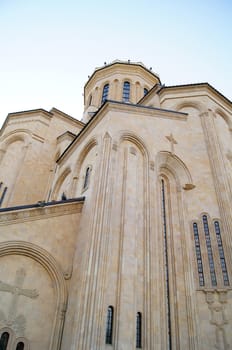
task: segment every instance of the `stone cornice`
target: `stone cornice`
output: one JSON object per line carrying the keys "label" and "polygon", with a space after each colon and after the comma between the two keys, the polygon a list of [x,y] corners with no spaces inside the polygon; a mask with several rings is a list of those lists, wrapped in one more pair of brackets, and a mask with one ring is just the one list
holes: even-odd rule
{"label": "stone cornice", "polygon": [[40,109],[36,109],[24,111],[14,112],[8,114],[9,117],[16,117],[22,115],[31,115],[29,116],[36,114],[36,115],[41,114],[45,116],[50,119],[52,118],[52,114],[49,112],[41,108]]}
{"label": "stone cornice", "polygon": [[[215,102],[219,103],[219,101],[222,103],[232,112],[232,101],[231,101],[212,86],[210,84],[206,83],[198,83],[194,84],[190,84],[173,86],[162,86],[158,92],[157,92],[160,96],[162,100],[161,99],[161,103],[165,101],[166,100],[168,100],[176,98],[181,98],[186,97],[184,98],[199,97],[206,96],[210,98]],[[177,96],[170,96],[171,94],[175,94],[175,93],[179,95]]]}
{"label": "stone cornice", "polygon": [[28,120],[23,122],[33,121],[30,119],[27,118],[29,118],[42,116],[45,120],[44,122],[40,120],[32,120],[35,121],[39,121],[45,124],[47,126],[52,117],[52,114],[49,112],[43,109],[35,109],[33,110],[24,111],[9,113],[7,116],[0,131],[0,136],[1,136],[4,130],[11,121],[12,125],[14,123],[21,123],[23,117],[27,119]]}
{"label": "stone cornice", "polygon": [[54,107],[50,110],[50,113],[56,117],[58,117],[64,120],[68,120],[70,122],[74,125],[82,128],[84,127],[85,123],[82,122],[65,113]]}
{"label": "stone cornice", "polygon": [[115,61],[111,63],[95,69],[94,71],[87,82],[86,83],[84,87],[85,90],[96,74],[98,74],[103,71],[103,76],[104,76],[106,71],[114,69],[115,66],[121,67],[125,67],[125,68],[128,72],[128,68],[130,67],[135,68],[133,69],[139,68],[140,72],[142,71],[151,76],[160,82],[160,78],[159,78],[158,74],[155,73],[147,68],[146,67],[143,63],[139,62],[132,62],[116,60],[117,61]]}
{"label": "stone cornice", "polygon": [[33,206],[33,205],[24,206],[20,207],[6,208],[0,210],[0,226],[29,221],[39,220],[44,219],[50,217],[68,215],[74,213],[81,213],[84,201],[84,197],[76,199],[59,202],[56,202],[47,204],[42,202]]}
{"label": "stone cornice", "polygon": [[[33,122],[39,122],[47,126],[49,125],[50,120],[54,117],[56,117],[66,121],[80,128],[83,128],[85,124],[82,122],[57,109],[56,108],[52,108],[49,112],[43,109],[38,109],[9,113],[0,131],[0,135],[1,135],[8,124],[15,124]],[[37,118],[39,117],[43,117],[44,121]],[[38,117],[35,119],[33,118]]]}
{"label": "stone cornice", "polygon": [[76,136],[77,135],[69,131],[66,131],[66,132],[57,137],[57,142],[59,143],[63,141],[63,140],[67,140],[72,141]]}
{"label": "stone cornice", "polygon": [[187,113],[180,112],[172,110],[165,109],[148,106],[133,104],[128,104],[115,101],[108,101],[108,105],[110,110],[115,110],[120,112],[124,111],[127,112],[127,111],[134,114],[140,114],[144,115],[145,112],[146,114],[147,115],[162,118],[174,119],[181,120],[187,120]]}
{"label": "stone cornice", "polygon": [[84,100],[86,105],[86,93],[96,84],[98,80],[103,80],[101,79],[107,80],[107,78],[115,74],[121,74],[125,76],[125,78],[131,76],[135,75],[144,79],[152,86],[158,83],[161,84],[159,76],[155,73],[148,69],[140,62],[137,63],[131,62],[115,61],[110,64],[106,64],[105,66],[95,69],[95,70],[87,82],[84,87]]}

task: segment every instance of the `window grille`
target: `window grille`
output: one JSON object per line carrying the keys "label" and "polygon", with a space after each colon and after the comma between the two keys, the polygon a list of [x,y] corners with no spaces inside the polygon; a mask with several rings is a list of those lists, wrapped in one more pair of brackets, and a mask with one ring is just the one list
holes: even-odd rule
{"label": "window grille", "polygon": [[195,248],[197,263],[198,272],[199,282],[200,286],[204,286],[204,279],[203,266],[202,261],[201,250],[199,236],[198,228],[197,223],[193,223],[193,230],[194,234]]}
{"label": "window grille", "polygon": [[102,99],[102,103],[103,103],[107,100],[108,96],[109,88],[109,84],[105,84],[103,88]]}
{"label": "window grille", "polygon": [[209,231],[208,220],[206,215],[203,215],[202,220],[203,220],[203,224],[205,236],[207,251],[208,255],[208,259],[210,271],[211,280],[212,286],[216,286],[217,285],[217,281],[216,276],[214,264],[213,253],[211,243],[210,233]]}
{"label": "window grille", "polygon": [[223,246],[221,236],[220,226],[218,221],[215,221],[214,224],[216,236],[218,248],[219,253],[219,257],[221,265],[222,272],[224,284],[226,286],[230,285],[229,284],[229,279],[227,270],[226,263],[225,259]]}
{"label": "window grille", "polygon": [[130,97],[130,83],[126,81],[125,83],[124,81],[123,90],[123,101],[127,101],[125,102],[129,101]]}

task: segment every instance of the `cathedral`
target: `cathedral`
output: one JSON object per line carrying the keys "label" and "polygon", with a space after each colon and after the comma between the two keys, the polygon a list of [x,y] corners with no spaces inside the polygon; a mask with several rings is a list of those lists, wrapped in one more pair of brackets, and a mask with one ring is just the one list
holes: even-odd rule
{"label": "cathedral", "polygon": [[208,83],[191,83],[184,85],[164,86],[157,74],[140,62],[116,60],[95,69],[84,86],[84,109],[82,122],[53,107],[49,112],[41,108],[8,114],[0,132],[0,350],[6,350],[209,350],[232,350],[232,106],[232,102]]}

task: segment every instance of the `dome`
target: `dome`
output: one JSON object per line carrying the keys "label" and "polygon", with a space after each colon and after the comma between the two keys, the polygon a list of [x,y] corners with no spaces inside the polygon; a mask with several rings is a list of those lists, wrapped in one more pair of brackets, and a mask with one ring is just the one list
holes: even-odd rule
{"label": "dome", "polygon": [[104,66],[96,68],[85,85],[84,90],[84,110],[83,121],[87,122],[106,100],[111,100],[135,104],[156,84],[161,84],[159,76],[153,72],[151,68],[149,70],[142,62],[136,62],[116,60],[109,64],[104,63]]}

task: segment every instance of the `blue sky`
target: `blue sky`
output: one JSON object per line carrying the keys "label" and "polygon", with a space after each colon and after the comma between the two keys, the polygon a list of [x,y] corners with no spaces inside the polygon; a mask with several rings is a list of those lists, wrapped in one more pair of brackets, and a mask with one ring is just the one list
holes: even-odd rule
{"label": "blue sky", "polygon": [[172,85],[207,81],[227,97],[232,100],[232,2],[228,0],[206,0],[196,1],[165,0],[161,1],[153,0],[81,1],[75,0],[0,0],[0,125],[9,112],[41,108],[48,110],[55,107],[79,119],[83,116],[83,87],[88,77],[96,67],[117,59],[136,61],[141,61],[160,76],[162,83]]}

